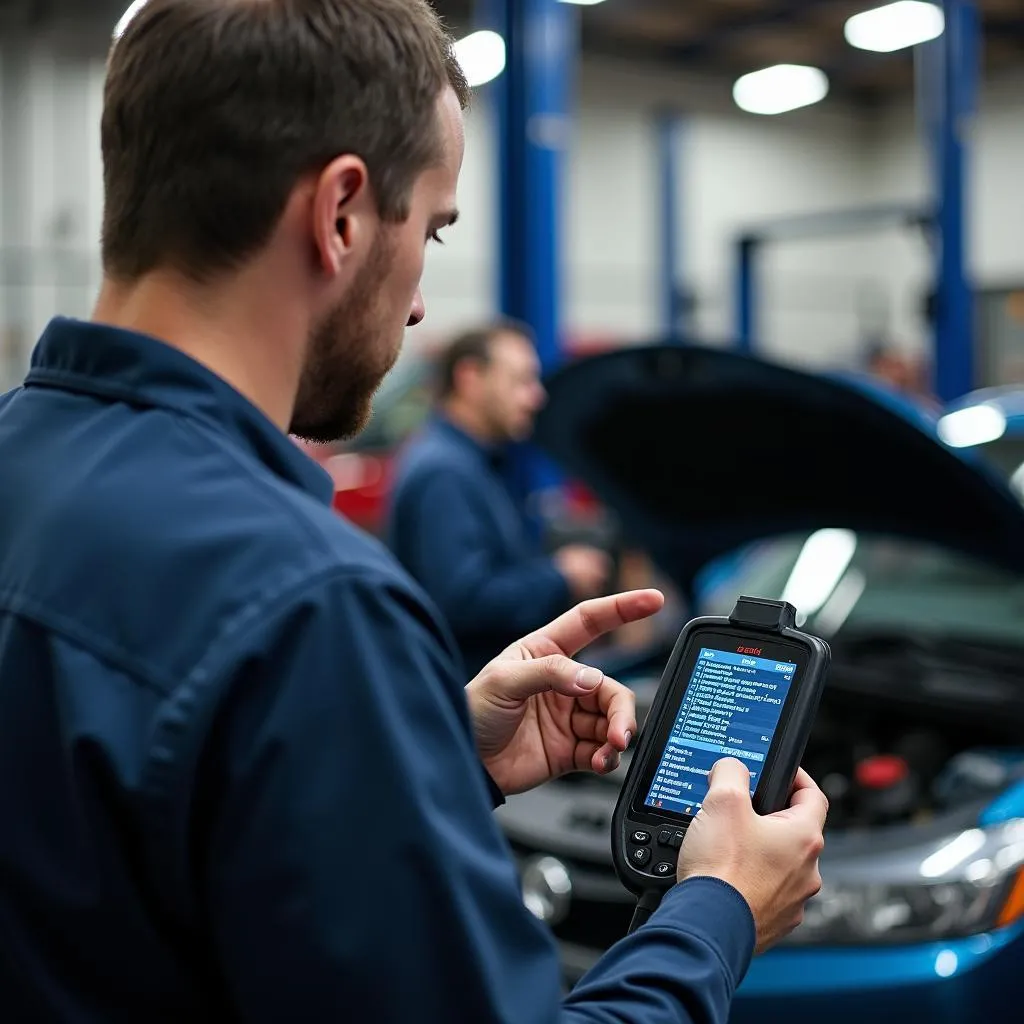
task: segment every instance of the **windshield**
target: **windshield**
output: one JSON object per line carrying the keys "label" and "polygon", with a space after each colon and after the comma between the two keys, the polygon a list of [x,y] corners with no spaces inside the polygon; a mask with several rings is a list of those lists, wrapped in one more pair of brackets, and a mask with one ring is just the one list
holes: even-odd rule
{"label": "windshield", "polygon": [[826,638],[847,639],[859,634],[906,633],[944,640],[1024,646],[1024,577],[932,545],[899,538],[863,535],[836,529],[780,538],[751,546],[743,552],[734,570],[703,595],[702,613],[727,615],[740,594],[788,600],[800,611],[803,628]]}

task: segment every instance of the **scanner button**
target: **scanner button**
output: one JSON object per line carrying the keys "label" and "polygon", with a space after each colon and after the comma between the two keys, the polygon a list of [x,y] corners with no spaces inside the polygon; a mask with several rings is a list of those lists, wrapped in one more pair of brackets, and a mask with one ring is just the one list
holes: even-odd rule
{"label": "scanner button", "polygon": [[645,845],[650,842],[651,835],[648,831],[638,830],[632,833],[631,838],[631,842],[640,845]]}
{"label": "scanner button", "polygon": [[653,875],[660,877],[666,877],[672,875],[675,870],[675,866],[668,862],[664,861],[656,864],[653,869]]}
{"label": "scanner button", "polygon": [[674,849],[678,849],[680,848],[685,836],[685,832],[677,830],[673,834],[670,845]]}
{"label": "scanner button", "polygon": [[669,846],[671,842],[672,834],[670,830],[666,829],[662,829],[658,835],[658,843],[665,846]]}
{"label": "scanner button", "polygon": [[630,857],[633,864],[639,867],[646,865],[651,856],[651,852],[649,848],[645,847],[639,847],[631,851]]}

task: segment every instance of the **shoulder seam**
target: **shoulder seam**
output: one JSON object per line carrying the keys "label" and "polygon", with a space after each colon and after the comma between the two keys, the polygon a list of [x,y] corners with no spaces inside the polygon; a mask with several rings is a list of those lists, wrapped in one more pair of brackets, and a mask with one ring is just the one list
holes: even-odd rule
{"label": "shoulder seam", "polygon": [[5,592],[0,594],[0,608],[5,609],[10,613],[51,631],[62,640],[78,648],[91,656],[108,663],[151,690],[164,697],[173,692],[177,682],[169,676],[165,677],[137,659],[121,647],[83,629],[76,623],[20,593]]}

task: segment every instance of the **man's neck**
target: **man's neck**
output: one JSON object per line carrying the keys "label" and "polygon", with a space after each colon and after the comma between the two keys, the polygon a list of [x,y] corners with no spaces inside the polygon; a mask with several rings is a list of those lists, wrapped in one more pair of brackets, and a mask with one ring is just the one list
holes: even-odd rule
{"label": "man's neck", "polygon": [[498,440],[488,426],[485,417],[472,407],[457,400],[451,400],[443,404],[441,409],[442,415],[454,425],[483,446],[491,446],[497,444]]}
{"label": "man's neck", "polygon": [[[202,288],[174,273],[156,272],[129,286],[105,280],[92,315],[95,322],[147,334],[183,352],[226,381],[286,432],[291,419],[301,371],[302,344],[287,345],[286,338],[306,338],[310,327],[281,303],[268,302],[251,285],[213,289]],[[261,294],[280,295],[279,288]]]}

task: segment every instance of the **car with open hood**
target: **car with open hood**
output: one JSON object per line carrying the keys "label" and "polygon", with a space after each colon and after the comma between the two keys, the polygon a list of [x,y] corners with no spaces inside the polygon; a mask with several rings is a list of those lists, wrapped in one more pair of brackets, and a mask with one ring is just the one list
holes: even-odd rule
{"label": "car with open hood", "polygon": [[[1016,980],[1024,957],[1024,508],[1001,474],[949,443],[949,421],[865,387],[720,349],[652,344],[618,351],[567,365],[548,380],[549,402],[537,425],[536,440],[570,477],[582,481],[616,516],[627,540],[647,551],[684,600],[686,614],[727,614],[739,594],[788,599],[799,608],[801,627],[828,640],[834,654],[829,679],[804,762],[831,799],[821,894],[808,905],[804,922],[782,945],[755,960],[736,996],[733,1024],[912,1020],[1000,1023],[1021,1019]],[[520,867],[525,904],[551,927],[560,945],[567,982],[571,985],[605,949],[626,933],[634,903],[611,869],[610,822],[624,765],[606,779],[577,773],[508,800],[498,813]],[[648,711],[680,619],[659,647],[618,666],[616,675],[637,691],[639,719]]]}

